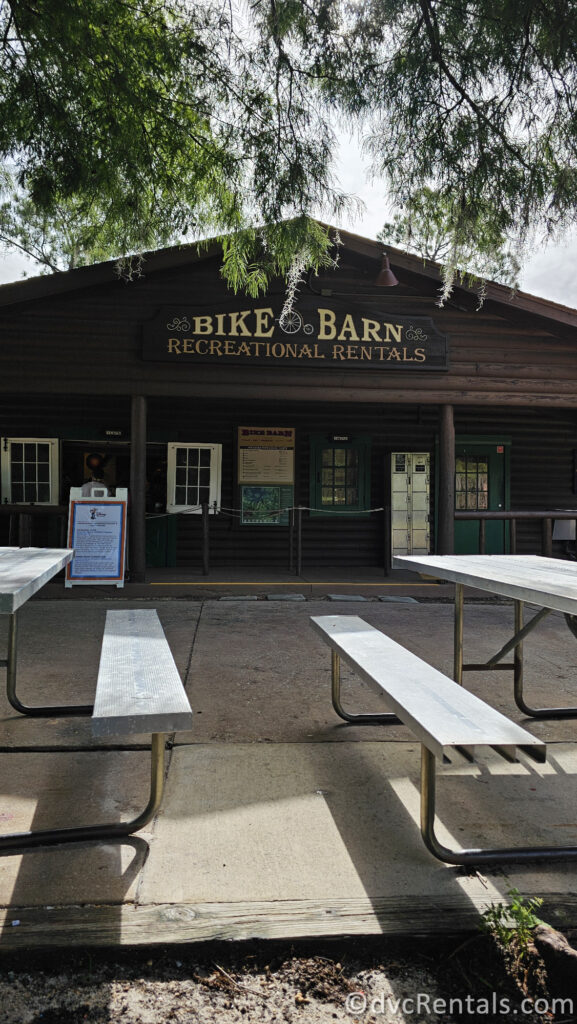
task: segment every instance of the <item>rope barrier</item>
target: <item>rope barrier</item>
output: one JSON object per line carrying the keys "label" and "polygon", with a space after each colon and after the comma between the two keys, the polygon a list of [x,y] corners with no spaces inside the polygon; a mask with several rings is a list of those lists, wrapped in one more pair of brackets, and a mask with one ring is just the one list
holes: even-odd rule
{"label": "rope barrier", "polygon": [[[300,505],[259,511],[255,514],[257,518],[251,521],[249,512],[234,508],[219,506],[215,503],[210,507],[206,502],[203,506],[198,504],[181,508],[173,512],[147,514],[147,520],[165,519],[172,516],[203,512],[206,508],[209,513],[218,514],[226,518],[240,520],[243,525],[267,525],[267,520],[293,512],[292,520],[277,525],[288,526],[289,571],[293,571],[295,565],[297,574],[302,572],[303,519],[301,515],[293,515],[298,512],[319,513],[325,516],[330,515],[339,517],[366,515],[387,510],[383,507],[350,510],[319,508]],[[208,575],[210,560],[210,540],[209,517],[202,514],[202,570],[204,575]]]}
{"label": "rope barrier", "polygon": [[[355,516],[385,511],[384,507],[349,510],[318,508],[306,506],[296,506],[292,505],[272,510],[263,511],[258,513],[260,518],[272,517],[287,512],[308,511],[326,515]],[[194,505],[180,508],[176,512],[152,513],[146,513],[146,519],[161,519],[179,515],[202,512],[202,505]],[[243,518],[243,510],[221,506],[215,508],[209,504],[209,514],[221,514],[231,518]]]}

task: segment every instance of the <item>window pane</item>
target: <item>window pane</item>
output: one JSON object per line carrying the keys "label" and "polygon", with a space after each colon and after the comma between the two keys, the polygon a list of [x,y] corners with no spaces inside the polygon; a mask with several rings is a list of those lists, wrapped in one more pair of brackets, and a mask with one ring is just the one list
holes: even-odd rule
{"label": "window pane", "polygon": [[198,514],[202,503],[210,503],[211,495],[216,498],[216,505],[220,500],[220,445],[210,446],[183,443],[169,447],[167,480],[169,487],[167,498],[167,506],[169,511],[180,508]]}
{"label": "window pane", "polygon": [[335,443],[334,447],[325,447],[323,438],[318,437],[318,442],[311,445],[311,455],[313,470],[311,474],[311,505],[316,509],[329,511],[331,507],[336,510],[362,511],[368,497],[370,467],[367,446],[363,443]]}
{"label": "window pane", "polygon": [[50,503],[51,497],[51,464],[54,453],[51,444],[46,441],[36,441],[30,440],[10,442],[10,468],[11,500],[15,502],[40,502],[46,504]]}
{"label": "window pane", "polygon": [[468,456],[464,458],[456,459],[455,490],[455,509],[462,509],[466,508],[469,510],[488,509],[488,456]]}

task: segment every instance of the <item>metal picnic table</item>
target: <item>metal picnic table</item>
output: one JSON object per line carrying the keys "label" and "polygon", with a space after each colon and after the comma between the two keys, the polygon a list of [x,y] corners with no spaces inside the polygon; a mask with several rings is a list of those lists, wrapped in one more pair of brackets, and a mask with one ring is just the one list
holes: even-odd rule
{"label": "metal picnic table", "polygon": [[0,660],[0,666],[5,667],[7,674],[7,696],[11,706],[21,714],[39,717],[50,717],[56,715],[70,715],[91,714],[93,705],[38,706],[29,708],[18,699],[16,692],[17,660],[18,610],[72,559],[74,552],[70,549],[0,547],[0,615],[9,615],[9,621],[6,659]]}
{"label": "metal picnic table", "polygon": [[[577,717],[577,707],[545,708],[533,708],[526,703],[523,693],[523,640],[551,610],[562,612],[570,630],[577,638],[577,562],[533,555],[421,555],[417,556],[395,556],[393,560],[394,567],[412,570],[455,583],[454,658],[454,680],[462,685],[464,671],[513,671],[514,693],[516,704],[523,713],[535,718],[566,718]],[[514,602],[514,634],[508,642],[485,663],[463,663],[464,586],[511,598]],[[524,603],[536,605],[540,610],[524,625]],[[513,662],[502,663],[502,659],[513,650]]]}

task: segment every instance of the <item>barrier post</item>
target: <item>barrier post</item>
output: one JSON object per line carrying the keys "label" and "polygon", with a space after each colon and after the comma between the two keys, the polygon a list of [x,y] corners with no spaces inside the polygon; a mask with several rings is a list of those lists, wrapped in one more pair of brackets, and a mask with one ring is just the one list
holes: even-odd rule
{"label": "barrier post", "polygon": [[542,552],[545,557],[552,557],[552,519],[548,518],[544,518],[542,521]]}
{"label": "barrier post", "polygon": [[209,557],[210,553],[209,548],[209,508],[208,503],[202,503],[202,574],[206,577],[209,573]]}
{"label": "barrier post", "polygon": [[295,524],[294,507],[289,508],[289,572],[293,574],[294,568],[294,526]]}
{"label": "barrier post", "polygon": [[297,576],[301,577],[302,571],[302,508],[300,505],[297,510]]}

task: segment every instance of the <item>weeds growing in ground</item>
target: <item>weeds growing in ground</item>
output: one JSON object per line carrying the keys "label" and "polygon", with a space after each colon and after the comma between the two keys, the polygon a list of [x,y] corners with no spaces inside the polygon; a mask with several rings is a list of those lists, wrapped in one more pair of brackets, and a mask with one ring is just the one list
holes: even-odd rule
{"label": "weeds growing in ground", "polygon": [[515,944],[517,956],[522,959],[527,955],[532,937],[532,930],[538,923],[543,923],[536,913],[543,903],[543,899],[536,897],[526,898],[521,895],[518,889],[512,887],[507,894],[511,899],[511,904],[491,904],[482,916],[481,927],[495,939],[499,945],[506,949]]}

